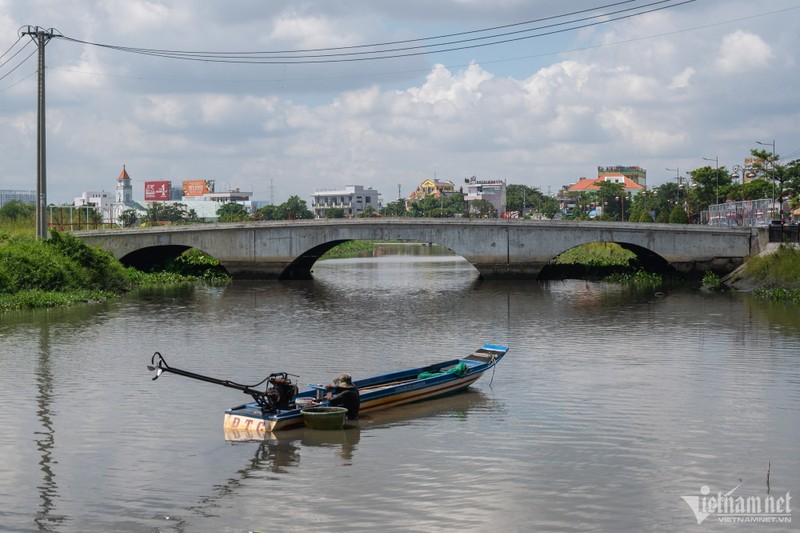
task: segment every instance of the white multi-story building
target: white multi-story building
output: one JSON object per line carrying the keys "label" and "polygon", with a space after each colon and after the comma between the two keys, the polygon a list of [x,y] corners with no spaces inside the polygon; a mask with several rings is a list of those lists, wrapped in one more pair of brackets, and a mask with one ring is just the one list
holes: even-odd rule
{"label": "white multi-story building", "polygon": [[113,193],[102,191],[84,191],[79,197],[75,197],[73,204],[76,207],[91,206],[101,212],[109,211],[114,201]]}
{"label": "white multi-story building", "polygon": [[504,217],[506,210],[506,184],[504,180],[479,180],[474,176],[465,180],[468,192],[464,199],[469,203],[480,200],[485,200],[491,203],[495,209],[498,217]]}
{"label": "white multi-story building", "polygon": [[379,192],[371,188],[365,188],[360,185],[347,185],[344,190],[328,190],[318,191],[312,194],[312,208],[316,218],[327,218],[327,215],[330,210],[336,208],[342,209],[346,217],[356,217],[370,206],[376,211],[380,210],[381,206],[379,198]]}

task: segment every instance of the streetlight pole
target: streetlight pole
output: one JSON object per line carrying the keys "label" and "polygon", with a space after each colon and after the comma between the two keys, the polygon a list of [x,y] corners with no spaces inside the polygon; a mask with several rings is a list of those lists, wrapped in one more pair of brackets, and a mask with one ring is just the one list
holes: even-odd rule
{"label": "streetlight pole", "polygon": [[715,170],[716,183],[716,204],[719,205],[719,166],[718,155],[714,159],[703,157],[704,160],[709,161],[715,161],[716,167],[715,165],[716,171]]}
{"label": "streetlight pole", "polygon": [[[772,154],[773,158],[770,164],[773,171],[773,175],[771,176],[772,186],[772,201],[771,210],[775,211],[774,210],[775,194],[775,175],[774,177],[775,169],[775,160],[776,154],[775,139],[771,143],[767,143],[759,141],[754,141],[758,144],[764,146],[772,146]],[[779,207],[779,211],[781,210]]]}
{"label": "streetlight pole", "polygon": [[741,171],[742,197],[742,201],[745,202],[745,179],[747,171],[747,168],[737,164],[738,165],[734,165],[732,169],[735,177],[737,179],[739,178],[739,174]]}
{"label": "streetlight pole", "polygon": [[676,173],[676,180],[678,187],[678,197],[677,199],[679,203],[680,199],[680,196],[681,180],[680,176],[679,167],[675,168],[677,169],[671,169],[667,168],[664,170],[671,171],[675,171]]}

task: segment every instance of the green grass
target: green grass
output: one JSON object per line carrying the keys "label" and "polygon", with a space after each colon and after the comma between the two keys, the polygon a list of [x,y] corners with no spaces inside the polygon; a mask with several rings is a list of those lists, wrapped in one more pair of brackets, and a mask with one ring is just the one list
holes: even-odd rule
{"label": "green grass", "polygon": [[621,246],[615,243],[601,242],[596,242],[577,246],[566,251],[559,255],[553,262],[556,264],[578,264],[588,266],[600,267],[617,266],[628,266],[637,257],[634,253],[621,247]]}
{"label": "green grass", "polygon": [[342,243],[332,248],[320,257],[320,260],[359,257],[371,256],[374,249],[374,241],[354,240],[350,240]]}
{"label": "green grass", "polygon": [[94,301],[104,301],[118,298],[119,294],[107,291],[78,290],[67,292],[46,291],[37,289],[33,289],[11,294],[0,294],[0,312],[18,309],[27,309],[59,307]]}
{"label": "green grass", "polygon": [[800,290],[796,289],[792,290],[775,288],[771,289],[762,289],[760,288],[753,291],[754,295],[760,298],[770,300],[774,302],[788,303],[798,305],[800,305]]}
{"label": "green grass", "polygon": [[17,220],[11,220],[4,218],[0,218],[0,237],[14,235],[30,236],[31,237],[35,236],[35,223],[31,220],[25,220],[21,219]]}
{"label": "green grass", "polygon": [[781,245],[775,253],[751,258],[745,265],[743,272],[743,277],[752,280],[758,288],[763,290],[780,289],[788,291],[795,291],[800,290],[800,249],[793,246]]}
{"label": "green grass", "polygon": [[741,277],[747,279],[756,286],[753,293],[756,297],[775,302],[800,305],[800,249],[794,246],[781,245],[777,251],[771,254],[751,258],[745,265]]}
{"label": "green grass", "polygon": [[108,252],[99,248],[88,246],[72,235],[52,231],[48,240],[42,240],[23,232],[1,231],[0,236],[0,310],[56,307],[89,301],[103,301],[116,298],[135,287],[171,284],[209,282],[227,282],[230,278],[216,260],[196,250],[190,251],[170,263],[169,270],[148,273],[124,266]]}
{"label": "green grass", "polygon": [[663,275],[647,272],[643,270],[638,270],[630,273],[618,273],[612,274],[604,278],[604,281],[619,283],[630,284],[641,287],[651,287],[663,285],[664,281]]}

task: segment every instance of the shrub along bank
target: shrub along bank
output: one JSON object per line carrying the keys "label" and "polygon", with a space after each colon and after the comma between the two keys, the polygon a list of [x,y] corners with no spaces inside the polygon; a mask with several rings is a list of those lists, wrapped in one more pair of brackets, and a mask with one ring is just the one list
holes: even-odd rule
{"label": "shrub along bank", "polygon": [[790,245],[781,245],[775,252],[754,257],[748,260],[741,272],[733,282],[733,286],[739,288],[751,288],[756,296],[774,301],[800,304],[800,248]]}
{"label": "shrub along bank", "polygon": [[198,253],[188,255],[186,260],[174,262],[172,272],[145,273],[122,265],[109,253],[99,248],[88,246],[74,236],[53,231],[49,239],[40,240],[28,235],[20,234],[0,233],[0,311],[12,309],[61,306],[77,302],[113,299],[137,286],[160,283],[193,282],[211,278],[219,280],[221,267],[201,269],[196,264]]}

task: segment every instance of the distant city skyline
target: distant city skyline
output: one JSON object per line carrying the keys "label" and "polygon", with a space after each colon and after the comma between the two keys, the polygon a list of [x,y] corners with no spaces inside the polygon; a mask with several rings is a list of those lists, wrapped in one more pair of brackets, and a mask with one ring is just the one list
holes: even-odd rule
{"label": "distant city skyline", "polygon": [[[800,157],[796,88],[800,85],[796,0],[667,2],[658,10],[646,0],[610,3],[576,0],[567,6],[554,0],[491,2],[350,2],[343,6],[313,0],[301,4],[212,4],[188,8],[179,0],[112,2],[91,1],[60,6],[0,1],[0,169],[0,189],[36,189],[36,46],[19,29],[31,24],[54,29],[62,34],[46,45],[47,201],[64,204],[86,190],[113,190],[113,179],[125,164],[134,180],[135,199],[142,201],[144,181],[214,179],[218,186],[253,191],[253,199],[279,202],[296,195],[307,201],[315,190],[359,184],[381,191],[384,202],[410,193],[425,177],[461,182],[471,176],[530,186],[551,194],[583,177],[594,177],[598,165],[641,166],[647,170],[649,188],[664,184],[691,170],[716,163],[731,170],[757,148],[776,152],[786,161]],[[280,64],[216,61],[207,52],[274,52],[259,57],[305,57]],[[205,51],[201,61],[120,51],[90,43],[148,49]],[[333,63],[329,57],[389,48],[406,50],[372,62],[350,55]],[[477,40],[491,34],[493,43]]]}

